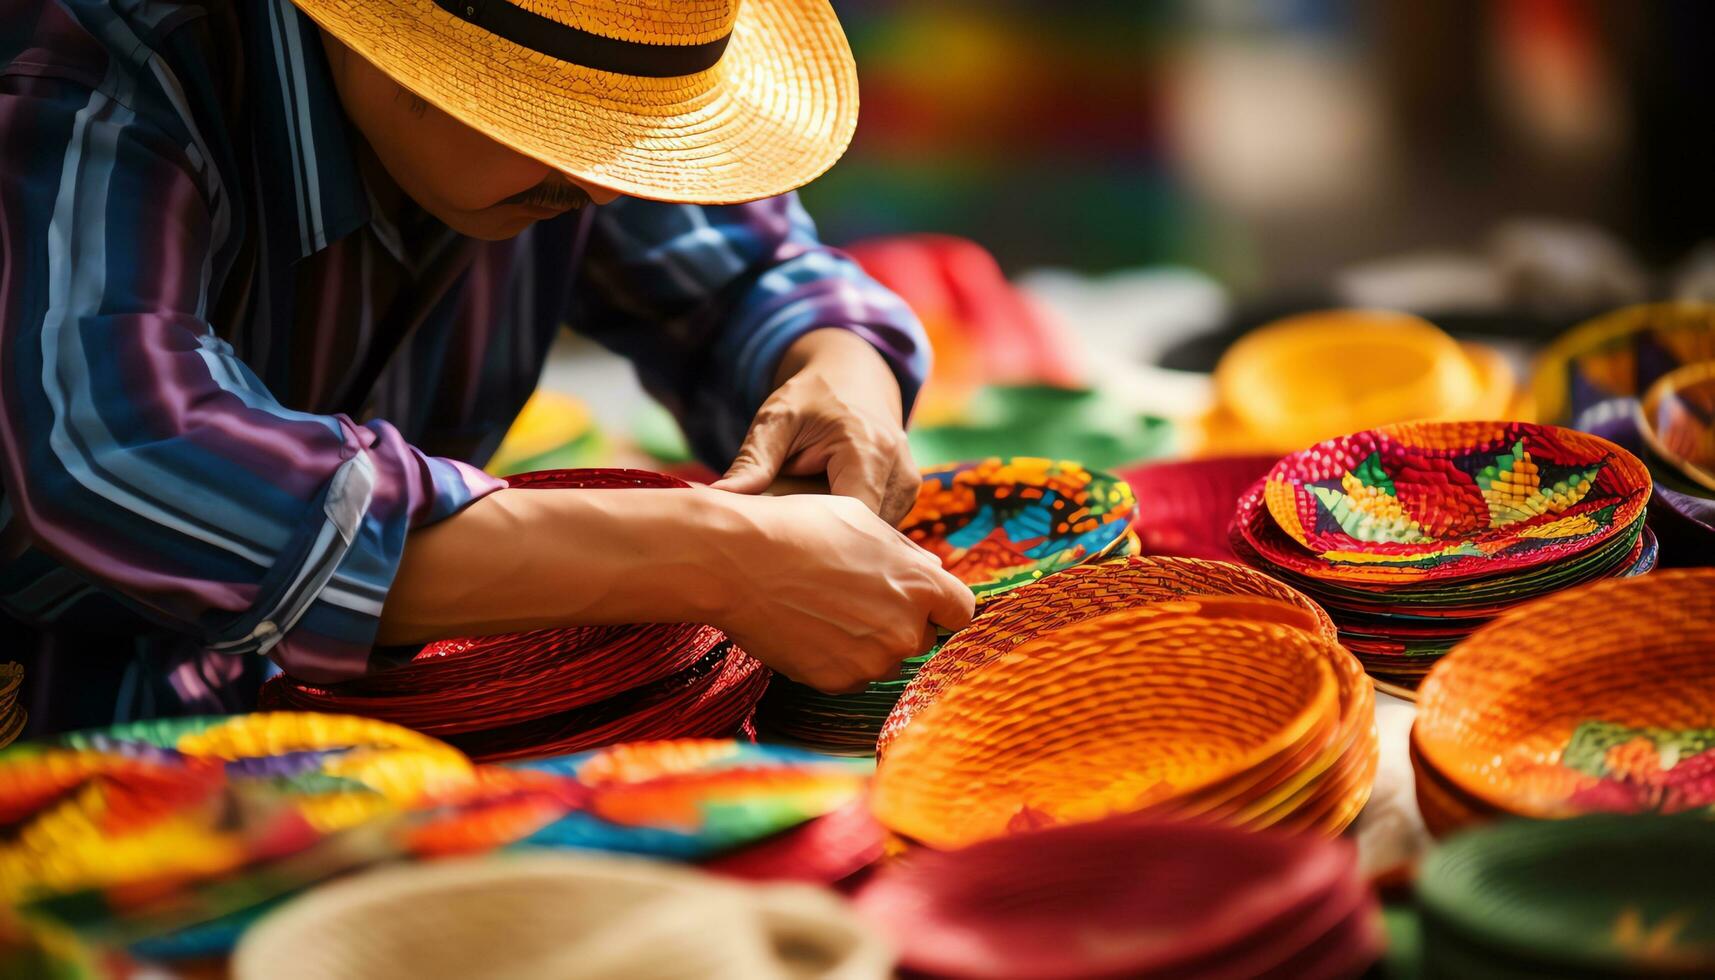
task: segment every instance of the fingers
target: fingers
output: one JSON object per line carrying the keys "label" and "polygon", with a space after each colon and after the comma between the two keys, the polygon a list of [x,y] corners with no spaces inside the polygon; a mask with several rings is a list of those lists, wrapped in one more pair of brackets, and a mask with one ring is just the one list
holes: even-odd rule
{"label": "fingers", "polygon": [[940,640],[940,632],[933,622],[926,622],[924,626],[924,632],[916,655],[921,655],[930,651]]}
{"label": "fingers", "polygon": [[921,475],[907,450],[896,463],[889,477],[879,514],[887,522],[897,527],[914,508],[921,485]]}
{"label": "fingers", "polygon": [[780,416],[764,412],[756,416],[737,455],[723,477],[711,485],[717,489],[746,494],[760,494],[773,483],[788,455],[795,433]]}
{"label": "fingers", "polygon": [[974,614],[975,597],[970,588],[954,576],[938,567],[933,578],[934,588],[929,608],[929,617],[932,624],[948,631],[955,631],[968,626]]}
{"label": "fingers", "polygon": [[829,459],[827,472],[830,491],[835,494],[855,498],[861,502],[873,513],[882,514],[883,497],[891,471],[892,460],[849,442],[836,449]]}

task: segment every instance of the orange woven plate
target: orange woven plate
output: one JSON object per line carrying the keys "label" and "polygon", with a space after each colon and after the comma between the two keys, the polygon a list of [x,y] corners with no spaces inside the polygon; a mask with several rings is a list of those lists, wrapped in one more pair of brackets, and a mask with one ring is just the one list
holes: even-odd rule
{"label": "orange woven plate", "polygon": [[[992,603],[965,629],[956,634],[919,672],[885,722],[876,750],[882,755],[908,722],[966,674],[1039,635],[1115,611],[1184,598],[1218,596],[1259,598],[1285,604],[1288,611],[1256,607],[1262,616],[1305,628],[1332,641],[1338,636],[1326,613],[1301,593],[1259,572],[1230,563],[1187,558],[1136,557],[1069,569],[1015,591]],[[1228,605],[1224,613],[1234,615],[1240,610]]]}
{"label": "orange woven plate", "polygon": [[1715,569],[1697,569],[1610,581],[1561,593],[1514,610],[1462,642],[1433,669],[1421,688],[1416,733],[1423,758],[1456,788],[1498,809],[1532,817],[1562,817],[1590,811],[1715,811]]}
{"label": "orange woven plate", "polygon": [[965,678],[896,739],[878,768],[873,803],[878,820],[898,834],[937,847],[956,847],[1021,829],[1091,820],[1118,813],[1168,811],[1204,790],[1263,771],[1338,727],[1338,685],[1321,640],[1299,629],[1272,624],[1216,620],[1137,609],[1109,614],[1028,642]]}
{"label": "orange woven plate", "polygon": [[1289,536],[1329,567],[1328,577],[1419,576],[1516,571],[1588,551],[1629,527],[1643,514],[1652,484],[1647,470],[1637,458],[1604,439],[1567,429],[1512,422],[1425,422],[1384,427],[1325,442],[1281,460],[1267,478],[1264,493],[1270,517]]}

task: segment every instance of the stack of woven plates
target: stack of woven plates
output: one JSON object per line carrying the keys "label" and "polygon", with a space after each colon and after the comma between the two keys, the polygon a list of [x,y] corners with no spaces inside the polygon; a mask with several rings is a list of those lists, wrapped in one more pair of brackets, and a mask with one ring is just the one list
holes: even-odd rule
{"label": "stack of woven plates", "polygon": [[[1300,595],[1236,567],[1183,559],[1136,559],[1077,570],[1021,590],[984,612],[923,670],[889,722],[874,794],[875,814],[887,828],[906,838],[935,847],[955,847],[1021,830],[1129,813],[1336,833],[1350,823],[1368,796],[1376,765],[1373,694],[1358,665],[1332,638],[1326,620]],[[1152,580],[1172,582],[1182,572],[1185,580],[1150,593]]]}
{"label": "stack of woven plates", "polygon": [[1423,687],[1411,744],[1420,806],[1429,829],[1441,834],[1503,813],[1552,819],[1590,812],[1715,812],[1715,569],[1658,572],[1645,578],[1607,582],[1565,592],[1517,609],[1464,641],[1431,672]]}
{"label": "stack of woven plates", "polygon": [[1592,580],[1641,574],[1655,562],[1654,538],[1643,525],[1652,480],[1638,458],[1606,440],[1571,430],[1523,423],[1448,422],[1399,424],[1332,440],[1283,458],[1240,502],[1231,544],[1245,561],[1305,591],[1333,615],[1343,642],[1376,678],[1414,688],[1438,657],[1491,618],[1527,600]]}
{"label": "stack of woven plates", "polygon": [[1641,977],[1715,977],[1715,911],[1708,871],[1715,863],[1715,836],[1707,821],[1672,817],[1597,815],[1555,822],[1513,821],[1458,836],[1431,855],[1422,868],[1417,890],[1424,931],[1423,974],[1434,978]]}
{"label": "stack of woven plates", "polygon": [[[940,557],[946,568],[972,588],[980,606],[1014,588],[1077,565],[1129,554],[1137,541],[1127,533],[1136,503],[1126,482],[1075,463],[1033,458],[994,459],[926,470],[917,503],[901,526],[909,538]],[[823,750],[867,754],[873,752],[883,722],[915,674],[936,655],[938,648],[904,662],[898,679],[872,683],[862,692],[850,695],[828,695],[777,677],[759,709],[758,723],[767,733]]]}
{"label": "stack of woven plates", "polygon": [[[734,646],[718,629],[693,623],[549,629],[433,643],[419,650],[408,663],[336,685],[320,685],[282,676],[263,685],[263,708],[327,711],[383,719],[437,736],[479,760],[494,761],[574,752],[623,741],[680,737],[726,737],[744,728],[769,681],[767,669]],[[631,470],[580,470],[528,474],[508,480],[513,487],[605,489],[686,486],[674,478]]]}
{"label": "stack of woven plates", "polygon": [[20,690],[23,678],[23,668],[15,663],[0,664],[0,749],[18,739],[28,719],[27,712],[19,702]]}
{"label": "stack of woven plates", "polygon": [[916,852],[884,868],[858,892],[857,910],[888,934],[900,948],[902,965],[916,974],[959,978],[1204,977],[1357,977],[1377,959],[1381,945],[1378,908],[1357,871],[1355,851],[1349,844],[1306,836],[1247,833],[1228,828],[1110,820],[992,840],[951,852]]}

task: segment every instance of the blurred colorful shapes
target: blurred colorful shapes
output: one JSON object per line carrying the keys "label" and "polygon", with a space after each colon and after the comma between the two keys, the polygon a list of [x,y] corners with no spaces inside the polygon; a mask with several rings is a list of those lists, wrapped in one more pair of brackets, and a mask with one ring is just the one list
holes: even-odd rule
{"label": "blurred colorful shapes", "polygon": [[1143,554],[1235,561],[1228,534],[1241,496],[1270,470],[1278,459],[1273,455],[1243,455],[1145,463],[1119,469],[1118,474],[1144,503],[1138,508],[1132,526],[1139,537]]}
{"label": "blurred colorful shapes", "polygon": [[1662,376],[1644,395],[1639,412],[1639,431],[1651,453],[1697,487],[1702,496],[1715,498],[1715,360],[1686,365]]}
{"label": "blurred colorful shapes", "polygon": [[1173,427],[1166,419],[1134,411],[1108,393],[1099,390],[1038,385],[987,386],[975,392],[954,419],[938,424],[913,426],[909,434],[913,455],[920,464],[933,466],[986,457],[1035,456],[1074,459],[1088,467],[1100,469],[1127,462],[1163,456],[1171,450],[1174,437]]}
{"label": "blurred colorful shapes", "polygon": [[1559,338],[1537,358],[1532,384],[1541,420],[1600,433],[1612,419],[1630,419],[1636,402],[1660,378],[1678,366],[1715,359],[1715,304],[1676,302],[1625,307],[1585,323]]}
{"label": "blurred colorful shapes", "polygon": [[1372,310],[1329,310],[1277,320],[1244,336],[1222,356],[1214,374],[1219,402],[1205,424],[1206,452],[1218,454],[1288,450],[1359,429],[1415,420],[1488,418],[1506,412],[1513,404],[1515,383],[1506,361],[1490,350],[1459,343],[1424,319],[1401,313]]}
{"label": "blurred colorful shapes", "polygon": [[869,782],[871,765],[794,749],[726,740],[683,740],[626,744],[579,755],[517,764],[520,770],[563,777],[575,783],[584,795],[580,808],[530,835],[521,846],[609,850],[683,859],[707,858],[769,837],[841,809],[862,795]]}
{"label": "blurred colorful shapes", "polygon": [[530,397],[506,434],[487,467],[490,473],[503,476],[538,470],[577,468],[598,465],[605,457],[606,447],[586,405],[575,398],[549,390],[539,390]]}

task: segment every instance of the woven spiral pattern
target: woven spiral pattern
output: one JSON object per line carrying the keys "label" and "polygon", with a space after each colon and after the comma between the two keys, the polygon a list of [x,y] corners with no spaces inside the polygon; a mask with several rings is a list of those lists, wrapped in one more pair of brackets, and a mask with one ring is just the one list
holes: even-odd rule
{"label": "woven spiral pattern", "polygon": [[841,156],[855,128],[858,101],[855,68],[839,22],[825,0],[750,0],[712,4],[535,1],[531,4],[552,18],[607,37],[657,44],[685,44],[714,35],[736,15],[729,43],[719,63],[704,72],[675,78],[646,78],[592,70],[544,55],[498,37],[440,8],[434,0],[296,0],[298,6],[325,30],[429,103],[498,142],[562,171],[629,196],[704,204],[736,203],[777,195],[814,179]]}
{"label": "woven spiral pattern", "polygon": [[1701,810],[1715,813],[1715,570],[1686,570],[1597,584],[1525,605],[1474,634],[1439,663],[1423,684],[1415,735],[1423,761],[1444,781],[1496,810],[1537,817],[1562,817],[1586,811]]}
{"label": "woven spiral pattern", "polygon": [[[1136,557],[1066,570],[1046,580],[1020,588],[983,609],[968,627],[958,633],[925,665],[904,692],[882,730],[877,752],[883,755],[901,730],[920,712],[967,674],[1039,635],[1116,611],[1186,598],[1211,596],[1254,597],[1280,602],[1302,614],[1308,628],[1329,639],[1336,637],[1333,625],[1324,612],[1302,594],[1265,575],[1231,563],[1169,557]],[[1292,615],[1263,609],[1265,616]]]}
{"label": "woven spiral pattern", "polygon": [[[1078,624],[1026,644],[966,677],[894,741],[878,770],[873,807],[879,819],[894,832],[935,847],[952,847],[1036,826],[1095,819],[1115,813],[1174,810],[1179,805],[1209,804],[1194,794],[1271,770],[1278,761],[1305,751],[1321,752],[1337,735],[1337,683],[1322,641],[1298,629],[1273,625],[1154,615],[1146,610],[1126,610]],[[1266,645],[1273,655],[1262,659],[1249,652]]]}

